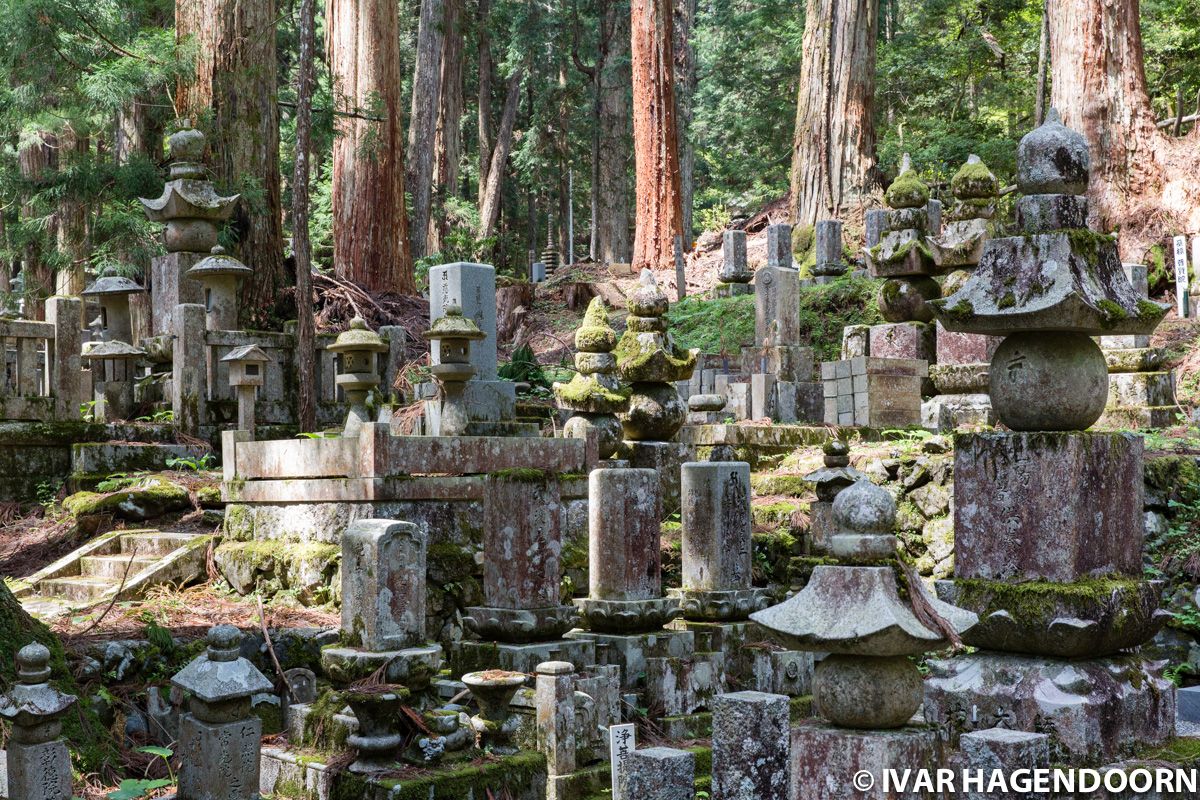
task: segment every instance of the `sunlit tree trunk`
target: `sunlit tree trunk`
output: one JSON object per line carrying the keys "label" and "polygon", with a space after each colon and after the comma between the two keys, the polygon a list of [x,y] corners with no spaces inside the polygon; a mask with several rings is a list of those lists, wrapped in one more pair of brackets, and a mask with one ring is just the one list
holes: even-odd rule
{"label": "sunlit tree trunk", "polygon": [[302,432],[316,430],[315,341],[315,325],[311,279],[311,245],[309,235],[309,198],[312,96],[314,83],[315,17],[315,0],[302,0],[299,11],[297,88],[296,145],[292,190],[293,249],[296,263],[297,353],[299,388],[297,409],[299,426]]}
{"label": "sunlit tree trunk", "polygon": [[873,119],[876,49],[878,29],[878,0],[808,0],[791,169],[791,217],[798,225],[811,225],[821,218],[835,217],[878,184]]}
{"label": "sunlit tree trunk", "polygon": [[1146,84],[1137,0],[1048,0],[1053,103],[1067,125],[1081,132],[1088,139],[1091,158],[1090,207],[1093,225],[1106,230],[1120,227],[1123,258],[1140,259],[1147,248],[1168,234],[1200,230],[1200,125],[1186,136],[1174,139],[1157,127]]}
{"label": "sunlit tree trunk", "polygon": [[394,0],[326,0],[329,61],[334,82],[336,104],[342,113],[336,117],[332,182],[334,265],[338,275],[355,281],[372,290],[411,294],[415,292],[411,254],[409,250],[401,118],[399,30],[398,9]]}
{"label": "sunlit tree trunk", "polygon": [[503,111],[487,174],[487,180],[481,197],[479,238],[487,238],[494,233],[500,216],[501,194],[508,156],[510,151],[520,98],[520,91],[525,71],[523,67],[518,67],[509,79]]}
{"label": "sunlit tree trunk", "polygon": [[675,0],[674,21],[676,80],[675,90],[679,141],[683,243],[685,249],[690,248],[693,234],[694,167],[695,152],[692,132],[693,112],[693,100],[697,82],[696,52],[693,40],[696,9],[696,0]]}
{"label": "sunlit tree trunk", "polygon": [[675,111],[672,13],[674,4],[668,0],[631,0],[631,55],[633,98],[633,121],[637,209],[633,256],[634,268],[668,269],[674,265],[674,237],[682,233],[681,184]]}
{"label": "sunlit tree trunk", "polygon": [[427,236],[431,214],[434,165],[434,139],[440,105],[445,0],[421,0],[416,61],[414,72],[411,110],[409,126],[406,182],[412,198],[411,248],[414,259],[427,255]]}
{"label": "sunlit tree trunk", "polygon": [[444,238],[449,229],[445,213],[446,200],[457,193],[461,147],[461,122],[464,111],[463,80],[463,59],[462,0],[445,0],[445,32],[441,65],[441,100],[435,139],[435,209],[430,226],[428,250],[433,253],[442,250]]}

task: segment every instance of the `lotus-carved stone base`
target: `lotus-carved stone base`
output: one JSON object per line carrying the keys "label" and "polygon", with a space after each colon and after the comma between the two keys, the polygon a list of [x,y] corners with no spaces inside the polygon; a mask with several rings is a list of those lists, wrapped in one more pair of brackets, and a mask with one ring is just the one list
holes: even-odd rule
{"label": "lotus-carved stone base", "polygon": [[1070,583],[1035,582],[1015,583],[982,580],[938,581],[937,592],[941,600],[977,613],[980,623],[963,634],[963,641],[969,645],[990,650],[1068,658],[1095,658],[1132,648],[1152,639],[1171,615],[1158,608],[1162,587],[1162,582],[1127,579],[1097,579]]}
{"label": "lotus-carved stone base", "polygon": [[564,605],[534,609],[511,609],[491,607],[469,607],[464,621],[467,627],[481,638],[510,643],[528,643],[545,641],[558,638],[575,626],[580,612],[573,606]]}
{"label": "lotus-carved stone base", "polygon": [[765,608],[770,604],[771,598],[768,590],[760,588],[718,591],[691,590],[683,588],[668,589],[669,598],[679,600],[681,615],[684,619],[698,621],[727,622],[745,620],[751,613]]}
{"label": "lotus-carved stone base", "polygon": [[387,665],[383,678],[387,683],[399,685],[415,690],[426,688],[441,667],[443,652],[441,645],[432,644],[424,646],[392,651],[376,652],[347,647],[328,647],[321,651],[321,664],[324,671],[335,684],[348,684],[369,677],[382,666]]}
{"label": "lotus-carved stone base", "polygon": [[659,598],[631,601],[599,600],[589,598],[576,600],[584,627],[595,632],[625,634],[647,632],[660,628],[680,614],[679,601],[673,598]]}

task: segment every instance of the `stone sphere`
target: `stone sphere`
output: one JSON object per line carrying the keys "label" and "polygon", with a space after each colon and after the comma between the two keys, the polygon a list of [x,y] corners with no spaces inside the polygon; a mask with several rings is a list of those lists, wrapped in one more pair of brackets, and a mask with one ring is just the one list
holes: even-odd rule
{"label": "stone sphere", "polygon": [[935,279],[928,277],[918,278],[891,278],[884,281],[880,288],[878,302],[881,315],[887,322],[905,322],[909,321],[930,322],[934,317],[932,309],[928,305],[928,301],[941,297],[941,288]]}
{"label": "stone sphere", "polygon": [[832,508],[836,531],[852,533],[889,534],[893,532],[897,510],[895,500],[887,490],[864,478],[838,493]]}
{"label": "stone sphere", "polygon": [[956,269],[944,275],[941,284],[941,292],[943,297],[949,297],[959,291],[965,284],[972,274],[972,270],[962,269]]}
{"label": "stone sphere", "polygon": [[835,725],[860,729],[885,729],[903,727],[920,706],[923,699],[922,678],[915,664],[906,657],[877,657],[837,654],[828,656],[816,665],[812,685],[815,711]]}
{"label": "stone sphere", "polygon": [[990,394],[995,412],[1002,423],[1014,431],[1051,431],[1086,430],[1103,414],[1108,396],[1108,373],[1105,359],[1098,343],[1084,334],[1072,333],[1024,332],[1008,336],[997,348],[989,369]]}
{"label": "stone sphere", "polygon": [[1090,158],[1086,139],[1079,133],[1063,125],[1057,111],[1051,108],[1043,125],[1026,134],[1019,143],[1017,157],[1017,185],[1022,194],[1064,194],[1081,195],[1087,192]]}
{"label": "stone sphere", "polygon": [[687,409],[674,384],[642,384],[634,383],[628,409],[619,415],[626,438],[632,441],[669,441],[678,433],[686,417]]}
{"label": "stone sphere", "polygon": [[622,425],[616,417],[608,414],[576,414],[569,418],[563,428],[563,438],[573,438],[586,439],[588,431],[593,430],[597,432],[599,457],[603,459],[607,459],[616,453],[622,440]]}

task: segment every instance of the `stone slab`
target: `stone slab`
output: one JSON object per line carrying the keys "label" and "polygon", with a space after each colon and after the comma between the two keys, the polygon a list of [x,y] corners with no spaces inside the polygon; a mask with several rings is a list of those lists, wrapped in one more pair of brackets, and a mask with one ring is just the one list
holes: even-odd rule
{"label": "stone slab", "polygon": [[626,796],[619,800],[694,800],[695,755],[691,752],[665,747],[655,747],[636,750],[628,756],[625,762],[626,786]]}
{"label": "stone slab", "polygon": [[869,351],[872,357],[923,360],[929,363],[937,362],[936,335],[934,327],[930,324],[918,322],[901,322],[897,323],[871,326],[869,337]]}
{"label": "stone slab", "polygon": [[1143,510],[1143,438],[1129,433],[1054,433],[963,433],[955,436],[954,527],[956,534],[956,575],[961,578],[1073,581],[1086,576],[1110,574],[1140,575],[1142,570]]}
{"label": "stone slab", "polygon": [[457,675],[469,672],[496,669],[532,674],[540,663],[551,661],[562,661],[571,663],[578,671],[596,663],[596,653],[594,643],[583,639],[561,639],[556,641],[521,644],[513,644],[463,640],[454,644],[451,654],[453,673]]}
{"label": "stone slab", "polygon": [[712,768],[713,796],[727,800],[776,800],[785,796],[788,790],[790,731],[789,725],[790,701],[786,696],[747,691],[720,695],[713,699]]}
{"label": "stone slab", "polygon": [[976,394],[946,394],[933,396],[921,404],[921,424],[925,429],[941,432],[948,432],[961,428],[986,427],[994,427],[997,421],[989,395],[985,393]]}
{"label": "stone slab", "polygon": [[[430,324],[444,316],[444,308],[449,305],[459,305],[464,316],[471,318],[487,338],[472,343],[469,362],[478,370],[473,380],[494,381],[497,376],[497,338],[495,270],[491,265],[463,262],[458,262],[430,268],[429,275]],[[441,364],[439,342],[431,342],[431,364]]]}
{"label": "stone slab", "polygon": [[172,252],[151,259],[151,335],[169,334],[173,332],[173,311],[178,304],[204,304],[203,284],[186,277],[186,273],[209,253]]}
{"label": "stone slab", "polygon": [[[940,766],[941,748],[936,729],[929,728],[904,728],[886,731],[863,731],[839,728],[820,721],[806,721],[791,731],[791,766],[789,800],[929,800],[933,797],[925,792],[884,792],[884,774],[885,770],[935,770]],[[872,785],[864,792],[853,783],[855,775],[861,772],[869,773]]]}
{"label": "stone slab", "polygon": [[[237,722],[219,724],[201,721],[189,713],[181,719],[178,750],[181,760],[178,776],[178,800],[259,800],[261,721],[256,717]],[[219,794],[214,793],[214,787],[220,787]]]}
{"label": "stone slab", "polygon": [[342,540],[342,634],[344,643],[374,651],[390,651],[425,644],[425,628],[426,536],[415,524],[391,520],[364,519],[351,523]]}
{"label": "stone slab", "polygon": [[[964,734],[960,739],[963,769],[975,771],[982,771],[985,777],[992,772],[1001,772],[1008,778],[1016,770],[1048,769],[1051,762],[1050,758],[1049,735],[1041,733],[1034,733],[998,727]],[[976,791],[972,789],[962,792],[968,800],[1047,800],[1045,793]]]}
{"label": "stone slab", "polygon": [[1108,406],[1118,408],[1162,407],[1175,405],[1174,372],[1139,372],[1137,373],[1114,373],[1109,375],[1109,389]]}
{"label": "stone slab", "polygon": [[937,363],[951,365],[960,364],[989,363],[1004,337],[947,331],[940,321],[935,323],[936,329],[936,343]]}
{"label": "stone slab", "polygon": [[930,663],[930,675],[925,682],[924,714],[927,722],[944,727],[953,746],[964,733],[999,727],[1049,734],[1052,759],[1057,763],[1092,765],[1107,763],[1169,739],[1175,735],[1176,693],[1174,685],[1163,677],[1159,668],[1133,655],[1087,660],[1061,660],[982,652]]}
{"label": "stone slab", "polygon": [[768,265],[758,269],[754,277],[756,313],[755,346],[762,346],[769,340],[772,345],[796,345],[800,342],[799,319],[799,274],[797,270],[786,267]]}
{"label": "stone slab", "polygon": [[10,797],[14,800],[68,800],[72,797],[71,784],[72,771],[70,755],[66,743],[60,739],[39,744],[9,742],[6,760],[7,768],[5,786],[1,796]]}
{"label": "stone slab", "polygon": [[697,652],[687,657],[652,657],[646,659],[645,681],[642,695],[647,706],[659,710],[666,716],[681,716],[709,709],[714,697],[727,690],[724,652]]}

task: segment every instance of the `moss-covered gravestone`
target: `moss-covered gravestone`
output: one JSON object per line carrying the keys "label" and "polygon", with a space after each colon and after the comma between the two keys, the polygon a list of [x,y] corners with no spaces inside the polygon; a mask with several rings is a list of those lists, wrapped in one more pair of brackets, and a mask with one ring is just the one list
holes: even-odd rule
{"label": "moss-covered gravestone", "polygon": [[565,437],[586,438],[590,431],[595,431],[598,440],[600,458],[608,458],[616,453],[622,438],[622,426],[616,415],[629,406],[629,390],[621,385],[616,375],[617,361],[612,352],[617,343],[617,335],[608,323],[608,309],[602,298],[596,297],[591,302],[575,335],[576,354],[574,360],[577,372],[569,383],[554,383],[553,389],[558,407],[574,412],[564,426],[563,433]]}

